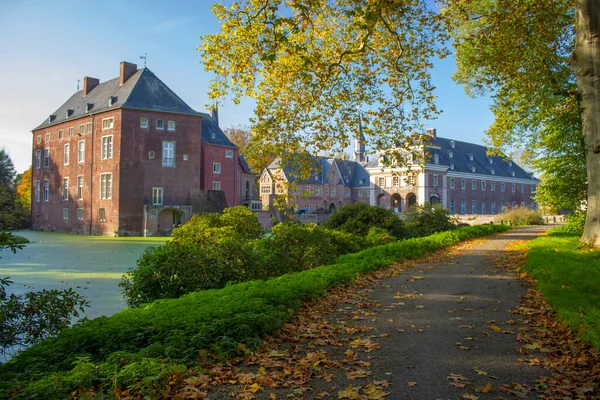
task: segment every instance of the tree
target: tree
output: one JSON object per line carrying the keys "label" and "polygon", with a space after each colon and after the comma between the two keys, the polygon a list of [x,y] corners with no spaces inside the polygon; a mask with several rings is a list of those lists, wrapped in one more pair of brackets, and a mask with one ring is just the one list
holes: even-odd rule
{"label": "tree", "polygon": [[12,160],[7,152],[3,146],[0,150],[0,185],[7,186],[12,186],[16,173]]}
{"label": "tree", "polygon": [[[423,131],[422,120],[434,118],[437,113],[429,72],[433,58],[446,56],[448,50],[442,45],[446,38],[439,15],[427,6],[427,0],[412,0],[401,4],[385,0],[357,2],[356,6],[345,0],[324,2],[319,0],[280,0],[246,1],[240,0],[227,7],[216,3],[212,9],[221,22],[221,33],[203,36],[199,49],[206,71],[214,73],[209,96],[217,102],[229,94],[236,103],[245,95],[256,101],[255,116],[251,128],[253,138],[259,146],[270,142],[276,154],[285,160],[298,151],[338,153],[348,146],[359,130],[359,106],[363,133],[376,149],[400,156],[400,149],[413,149],[414,140]],[[389,157],[389,161],[404,162],[402,157]]]}
{"label": "tree", "polygon": [[538,199],[554,208],[569,208],[575,210],[587,203],[587,219],[582,241],[599,246],[600,220],[599,186],[597,174],[600,170],[600,145],[600,127],[596,122],[599,104],[597,71],[600,59],[594,58],[600,8],[600,0],[556,1],[498,1],[476,0],[468,2],[457,0],[446,0],[444,12],[454,40],[458,70],[455,77],[458,82],[465,84],[469,93],[491,93],[494,97],[493,109],[497,119],[488,131],[492,142],[500,147],[522,145],[532,150],[532,165],[543,173],[544,181],[539,190]]}
{"label": "tree", "polygon": [[242,127],[238,126],[224,129],[225,135],[239,148],[239,152],[245,157],[246,161],[254,173],[255,172],[259,173],[265,168],[276,158],[276,154],[271,143],[260,142],[252,135],[250,130],[246,127]]}

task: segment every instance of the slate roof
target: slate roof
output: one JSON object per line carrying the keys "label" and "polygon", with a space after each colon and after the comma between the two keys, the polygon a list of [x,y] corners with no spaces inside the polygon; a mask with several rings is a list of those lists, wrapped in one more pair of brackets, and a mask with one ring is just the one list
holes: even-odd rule
{"label": "slate roof", "polygon": [[[311,156],[311,161],[312,165],[311,170],[314,171],[309,179],[297,179],[295,174],[296,168],[290,165],[283,168],[283,172],[288,180],[304,184],[325,184],[327,175],[330,169],[334,167],[336,163],[341,175],[341,178],[338,184],[343,184],[352,187],[367,187],[370,185],[369,176],[363,165],[355,161]],[[281,158],[276,158],[266,169],[280,169]]]}
{"label": "slate roof", "polygon": [[197,113],[202,117],[201,130],[201,135],[202,141],[209,144],[228,147],[237,148],[237,146],[231,142],[210,115],[205,113]]}
{"label": "slate roof", "polygon": [[[35,130],[47,127],[88,115],[115,109],[122,108],[155,111],[200,116],[204,117],[204,114],[196,112],[190,107],[153,73],[147,68],[138,69],[121,87],[119,83],[119,77],[99,84],[83,97],[83,90],[78,91],[53,113],[55,117],[50,123],[47,117]],[[86,104],[92,104],[91,109],[86,113]],[[74,110],[67,119],[66,114],[67,110]],[[112,96],[113,104],[109,107],[109,100]]]}
{"label": "slate roof", "polygon": [[[488,156],[486,146],[438,137],[431,140],[428,152],[431,153],[431,157],[426,164],[430,166],[434,164],[434,155],[437,154],[439,158],[438,165],[448,166],[453,165],[454,169],[449,171],[464,173],[472,173],[500,177],[524,179],[534,181],[538,181],[513,161],[505,159],[499,155]],[[471,170],[474,166],[476,171]]]}
{"label": "slate roof", "polygon": [[253,173],[250,167],[247,163],[243,155],[239,155],[238,157],[239,161],[240,164],[244,173],[252,174]]}

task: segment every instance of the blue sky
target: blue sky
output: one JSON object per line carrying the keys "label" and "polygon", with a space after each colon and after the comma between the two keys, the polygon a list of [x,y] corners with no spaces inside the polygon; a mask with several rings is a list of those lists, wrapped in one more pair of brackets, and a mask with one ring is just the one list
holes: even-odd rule
{"label": "blue sky", "polygon": [[[77,90],[77,81],[87,75],[105,81],[118,76],[120,60],[144,65],[139,57],[147,52],[147,66],[164,82],[194,109],[205,112],[210,75],[204,72],[197,50],[201,35],[219,32],[219,23],[210,11],[211,0],[161,2],[157,1],[109,1],[93,2],[41,0],[37,1],[22,0],[16,1],[0,0],[0,110],[0,145],[9,151],[18,172],[24,171],[31,163],[31,130],[42,122]],[[450,58],[437,63],[433,75],[433,83],[437,86],[438,105],[444,111],[437,120],[431,122],[428,126],[437,128],[438,135],[464,141],[481,143],[485,130],[494,119],[489,109],[489,99],[471,99],[449,78],[455,69],[454,60]],[[251,101],[235,106],[228,102],[218,110],[221,128],[246,124],[253,113]]]}

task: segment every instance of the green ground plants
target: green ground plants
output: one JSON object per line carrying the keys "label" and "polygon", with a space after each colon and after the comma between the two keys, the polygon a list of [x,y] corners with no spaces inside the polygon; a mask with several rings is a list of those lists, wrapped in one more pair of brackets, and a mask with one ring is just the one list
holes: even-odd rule
{"label": "green ground plants", "polygon": [[497,222],[507,223],[513,226],[536,225],[544,225],[544,220],[540,213],[527,207],[520,207],[518,206],[513,208],[507,209],[504,213],[497,216],[496,219]]}
{"label": "green ground plants", "polygon": [[23,387],[11,394],[15,398],[42,399],[63,398],[80,388],[86,389],[92,386],[107,393],[114,393],[116,389],[132,389],[132,396],[152,396],[155,390],[163,389],[169,373],[179,372],[195,364],[205,351],[227,357],[258,344],[264,336],[273,332],[286,323],[305,300],[318,298],[329,288],[354,282],[357,274],[362,274],[449,246],[460,241],[504,231],[507,226],[486,225],[462,228],[425,237],[398,241],[337,257],[336,263],[266,280],[251,281],[227,286],[222,289],[205,290],[188,294],[176,299],[160,300],[143,307],[125,310],[112,316],[85,321],[63,331],[58,335],[28,349],[0,367],[0,398],[18,387]]}
{"label": "green ground plants", "polygon": [[600,283],[600,250],[595,250],[580,244],[580,234],[572,233],[561,227],[548,232],[547,236],[540,237],[527,244],[527,262],[523,267],[537,282],[537,287],[548,300],[559,318],[569,324],[578,337],[600,351]]}

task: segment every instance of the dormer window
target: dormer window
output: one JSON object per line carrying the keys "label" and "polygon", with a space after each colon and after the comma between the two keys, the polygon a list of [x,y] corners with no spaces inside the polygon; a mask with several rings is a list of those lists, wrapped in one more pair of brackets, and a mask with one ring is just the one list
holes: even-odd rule
{"label": "dormer window", "polygon": [[85,107],[85,111],[86,113],[90,111],[93,107],[93,104],[91,103],[87,103]]}
{"label": "dormer window", "polygon": [[450,170],[454,170],[454,164],[450,164]]}
{"label": "dormer window", "polygon": [[492,170],[490,171],[492,175],[495,175],[495,170],[494,169],[490,169]]}
{"label": "dormer window", "polygon": [[450,158],[453,158],[453,151],[449,151],[448,154]]}
{"label": "dormer window", "polygon": [[489,157],[488,160],[490,164],[493,164],[493,158]]}
{"label": "dormer window", "polygon": [[513,164],[512,161],[508,161],[508,164],[511,168]]}
{"label": "dormer window", "polygon": [[52,123],[56,116],[54,115],[50,115],[48,118],[48,123]]}
{"label": "dormer window", "polygon": [[452,148],[455,148],[455,142],[456,141],[452,140],[450,142]]}
{"label": "dormer window", "polygon": [[470,161],[473,161],[474,158],[472,154],[469,154],[468,156]]}
{"label": "dormer window", "polygon": [[511,176],[515,177],[515,173],[513,170],[511,173]]}
{"label": "dormer window", "polygon": [[70,109],[69,109],[67,110],[66,110],[65,114],[65,118],[69,118],[72,114],[73,115],[74,110]]}
{"label": "dormer window", "polygon": [[211,136],[214,140],[216,136],[214,132],[212,132],[211,135]]}
{"label": "dormer window", "polygon": [[438,154],[434,154],[434,163],[437,164],[439,163],[439,156]]}
{"label": "dormer window", "polygon": [[475,172],[476,170],[476,169],[474,166],[471,168],[472,172]]}
{"label": "dormer window", "polygon": [[108,100],[108,106],[110,107],[116,102],[117,98],[114,96],[110,96]]}

